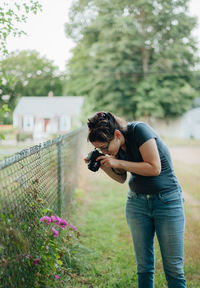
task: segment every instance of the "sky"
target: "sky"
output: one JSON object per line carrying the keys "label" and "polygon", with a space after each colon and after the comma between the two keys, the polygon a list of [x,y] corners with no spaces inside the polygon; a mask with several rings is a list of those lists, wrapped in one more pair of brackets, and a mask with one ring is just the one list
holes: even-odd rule
{"label": "sky", "polygon": [[[71,56],[70,49],[74,47],[74,44],[72,40],[66,37],[64,29],[64,24],[68,21],[68,16],[69,8],[73,0],[39,0],[43,7],[43,11],[39,12],[35,15],[30,14],[28,18],[27,23],[23,24],[23,30],[29,35],[21,37],[12,37],[10,36],[7,42],[7,47],[9,52],[17,50],[31,49],[36,50],[40,53],[41,56],[46,56],[49,60],[53,60],[54,64],[58,66],[60,70],[64,70],[67,62]],[[200,52],[200,0],[190,0],[190,14],[193,16],[197,16],[199,24],[197,29],[194,31],[194,35],[198,38],[199,48]]]}

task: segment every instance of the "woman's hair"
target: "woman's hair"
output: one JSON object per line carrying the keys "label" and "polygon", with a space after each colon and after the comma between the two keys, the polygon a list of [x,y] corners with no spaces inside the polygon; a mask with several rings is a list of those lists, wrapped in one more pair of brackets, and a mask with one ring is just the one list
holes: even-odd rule
{"label": "woman's hair", "polygon": [[109,112],[108,113],[104,112],[96,112],[95,115],[89,118],[87,123],[89,130],[89,132],[87,140],[91,142],[97,142],[95,141],[106,142],[110,142],[114,137],[114,133],[116,129],[120,131],[123,135],[125,133],[127,125],[126,121],[125,121]]}

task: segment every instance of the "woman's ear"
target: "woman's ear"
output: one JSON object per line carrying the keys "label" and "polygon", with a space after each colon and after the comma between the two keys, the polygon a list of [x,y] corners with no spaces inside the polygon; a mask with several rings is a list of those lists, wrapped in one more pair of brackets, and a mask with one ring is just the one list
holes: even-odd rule
{"label": "woman's ear", "polygon": [[121,132],[120,131],[116,129],[114,133],[115,137],[117,137],[119,140],[121,137]]}

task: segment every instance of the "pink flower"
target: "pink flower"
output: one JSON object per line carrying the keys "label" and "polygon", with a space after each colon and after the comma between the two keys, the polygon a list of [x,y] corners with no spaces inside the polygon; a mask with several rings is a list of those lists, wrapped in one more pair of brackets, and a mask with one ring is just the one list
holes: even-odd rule
{"label": "pink flower", "polygon": [[69,224],[71,228],[75,231],[78,229],[74,226],[74,225],[70,223],[71,224]]}
{"label": "pink flower", "polygon": [[52,226],[52,231],[55,237],[58,237],[59,236],[59,232],[53,227]]}
{"label": "pink flower", "polygon": [[62,219],[60,217],[56,217],[56,224],[59,225]]}
{"label": "pink flower", "polygon": [[57,224],[60,228],[65,229],[63,228],[67,227],[67,225],[68,225],[66,220],[62,219],[61,218],[59,224]]}
{"label": "pink flower", "polygon": [[39,259],[37,258],[35,258],[33,262],[33,264],[37,266],[39,263]]}
{"label": "pink flower", "polygon": [[42,222],[47,222],[47,224],[50,224],[52,222],[51,217],[45,216],[44,216],[39,220]]}
{"label": "pink flower", "polygon": [[55,278],[58,279],[61,277],[59,275],[55,275]]}
{"label": "pink flower", "polygon": [[56,222],[57,219],[58,218],[52,215],[51,218],[52,222]]}

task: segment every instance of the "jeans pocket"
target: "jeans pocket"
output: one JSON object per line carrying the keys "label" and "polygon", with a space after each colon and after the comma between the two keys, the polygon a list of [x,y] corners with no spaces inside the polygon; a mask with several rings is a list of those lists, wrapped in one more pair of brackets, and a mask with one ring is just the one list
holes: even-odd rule
{"label": "jeans pocket", "polygon": [[127,196],[127,200],[132,200],[137,198],[137,193],[133,192],[134,191],[129,191]]}
{"label": "jeans pocket", "polygon": [[181,198],[181,192],[179,191],[170,191],[172,192],[165,193],[161,193],[159,194],[159,198],[163,203],[167,204],[172,202],[179,201]]}

